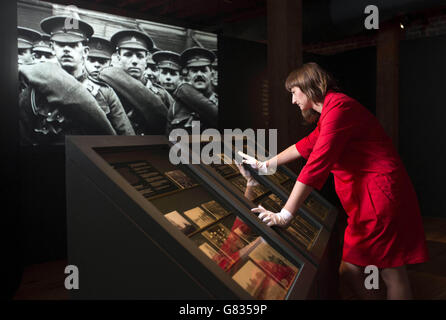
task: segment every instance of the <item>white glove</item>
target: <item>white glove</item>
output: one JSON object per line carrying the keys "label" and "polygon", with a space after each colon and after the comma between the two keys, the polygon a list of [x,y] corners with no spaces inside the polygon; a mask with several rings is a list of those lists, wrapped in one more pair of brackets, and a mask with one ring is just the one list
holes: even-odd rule
{"label": "white glove", "polygon": [[264,175],[266,175],[268,170],[267,167],[266,161],[263,162],[256,159],[240,151],[238,151],[238,154],[243,158],[242,163],[245,163],[251,165],[251,167],[257,170],[258,170],[259,174]]}
{"label": "white glove", "polygon": [[267,210],[260,205],[256,208],[251,209],[252,212],[259,213],[258,218],[260,219],[269,226],[277,225],[278,226],[284,227],[288,225],[294,217],[289,211],[284,208],[278,213],[274,213],[270,211]]}
{"label": "white glove", "polygon": [[260,184],[254,179],[249,171],[244,168],[244,166],[236,161],[234,161],[241,174],[247,181],[247,186],[256,186]]}

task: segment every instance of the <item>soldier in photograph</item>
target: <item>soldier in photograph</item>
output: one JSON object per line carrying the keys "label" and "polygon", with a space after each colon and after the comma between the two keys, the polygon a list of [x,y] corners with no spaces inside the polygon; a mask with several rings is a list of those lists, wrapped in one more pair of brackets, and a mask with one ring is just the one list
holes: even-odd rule
{"label": "soldier in photograph", "polygon": [[161,86],[165,89],[172,95],[176,89],[181,81],[180,76],[181,67],[180,56],[179,54],[171,51],[159,51],[154,53],[152,57],[159,71],[159,82]]}
{"label": "soldier in photograph", "polygon": [[100,106],[106,114],[110,122],[118,135],[134,135],[135,132],[127,115],[118,97],[113,89],[106,83],[98,79],[99,73],[105,67],[109,66],[113,49],[111,43],[105,38],[97,36],[92,36],[88,42],[89,50],[87,57],[85,60],[85,71],[84,76],[80,79],[82,83],[95,98]]}
{"label": "soldier in photograph", "polygon": [[115,67],[119,67],[120,65],[120,63],[118,59],[118,56],[117,52],[114,52],[111,57],[110,63],[109,66]]}
{"label": "soldier in photograph", "polygon": [[168,118],[168,132],[176,128],[182,128],[191,131],[195,121],[200,121],[200,127],[202,130],[206,128],[218,128],[218,99],[217,95],[212,89],[212,76],[211,67],[212,63],[215,59],[215,55],[209,50],[197,47],[193,47],[185,50],[181,55],[181,61],[185,71],[187,82],[181,83],[175,91],[173,95],[176,101],[174,106],[169,109]]}
{"label": "soldier in photograph", "polygon": [[49,61],[52,62],[57,63],[57,60],[53,52],[53,50],[50,41],[50,36],[46,34],[41,34],[40,39],[39,39],[33,43],[33,47],[32,51],[33,53],[33,57],[35,61],[41,63]]}
{"label": "soldier in photograph", "polygon": [[155,84],[159,84],[159,70],[156,63],[153,59],[153,54],[161,50],[157,48],[152,48],[149,52],[146,59],[147,63],[147,66],[145,71],[144,74],[145,79],[147,80],[147,79],[151,81],[151,83]]}
{"label": "soldier in photograph", "polygon": [[89,76],[95,79],[98,79],[99,72],[104,68],[110,66],[111,58],[114,50],[110,42],[105,38],[97,36],[92,36],[88,42],[89,50],[85,64],[85,68]]}
{"label": "soldier in photograph", "polygon": [[93,28],[86,22],[77,19],[67,29],[65,22],[75,18],[63,16],[54,16],[41,20],[41,29],[50,35],[52,49],[59,63],[46,62],[30,65],[20,65],[19,74],[26,88],[19,94],[20,118],[20,127],[24,143],[38,144],[43,143],[64,143],[64,135],[69,134],[116,134],[115,130],[108,119],[105,113],[92,94],[82,83],[85,79],[84,62],[89,50],[84,44],[93,33]]}
{"label": "soldier in photograph", "polygon": [[38,31],[28,28],[18,27],[18,65],[27,64],[31,64],[35,63],[32,50],[33,49],[33,45],[36,41],[40,39],[41,35]]}
{"label": "soldier in photograph", "polygon": [[147,66],[147,56],[149,51],[153,46],[153,40],[146,34],[137,30],[120,30],[112,36],[111,41],[117,52],[117,59],[120,66],[105,68],[99,73],[99,79],[109,84],[117,93],[134,128],[136,133],[141,135],[154,134],[164,134],[166,125],[167,112],[169,108],[173,103],[173,99],[165,89],[158,85],[153,83],[144,77],[144,72]]}

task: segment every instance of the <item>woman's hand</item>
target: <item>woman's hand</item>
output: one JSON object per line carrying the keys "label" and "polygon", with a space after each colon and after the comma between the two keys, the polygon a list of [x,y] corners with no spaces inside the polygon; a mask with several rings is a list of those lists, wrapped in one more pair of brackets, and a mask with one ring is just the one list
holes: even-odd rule
{"label": "woman's hand", "polygon": [[257,170],[258,170],[259,174],[264,175],[266,175],[268,170],[267,167],[267,161],[262,162],[240,151],[238,151],[238,154],[243,158],[242,163],[245,163],[251,165],[251,167]]}
{"label": "woman's hand", "polygon": [[289,211],[284,208],[279,212],[278,213],[274,213],[270,211],[267,210],[260,205],[256,208],[251,209],[251,211],[255,213],[259,213],[258,218],[260,219],[269,226],[273,226],[275,225],[283,227],[285,227],[291,222],[294,217]]}
{"label": "woman's hand", "polygon": [[254,179],[254,178],[249,171],[244,168],[243,164],[241,164],[236,161],[234,161],[241,174],[247,181],[247,186],[256,186],[260,184]]}

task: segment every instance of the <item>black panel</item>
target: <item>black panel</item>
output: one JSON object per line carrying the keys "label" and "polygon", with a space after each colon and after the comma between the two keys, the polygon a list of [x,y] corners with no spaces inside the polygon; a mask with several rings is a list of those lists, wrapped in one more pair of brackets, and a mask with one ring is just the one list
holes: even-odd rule
{"label": "black panel", "polygon": [[20,224],[22,219],[19,209],[18,204],[21,199],[19,176],[19,160],[18,139],[19,135],[17,99],[18,85],[17,62],[17,16],[16,3],[12,1],[2,1],[0,7],[0,27],[2,31],[2,48],[0,52],[0,68],[2,73],[0,91],[2,115],[0,119],[0,134],[2,146],[1,167],[1,173],[2,181],[1,185],[2,205],[2,241],[3,245],[2,258],[5,276],[1,291],[1,298],[10,299],[19,285],[23,269],[22,242],[23,232]]}
{"label": "black panel", "polygon": [[400,42],[400,80],[399,123],[399,152],[415,187],[418,197],[422,214],[431,216],[446,217],[446,203],[444,199],[444,174],[440,174],[443,170],[446,157],[446,150],[444,146],[444,120],[446,116],[446,110],[443,97],[445,83],[444,78],[445,71],[446,37],[440,36]]}

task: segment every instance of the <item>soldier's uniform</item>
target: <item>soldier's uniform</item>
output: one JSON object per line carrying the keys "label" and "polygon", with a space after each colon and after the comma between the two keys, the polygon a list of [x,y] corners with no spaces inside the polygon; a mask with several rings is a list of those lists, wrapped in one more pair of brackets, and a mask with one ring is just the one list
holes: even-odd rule
{"label": "soldier's uniform", "polygon": [[[81,83],[57,64],[50,62],[20,66],[19,71],[26,87],[19,95],[20,117],[20,126],[22,142],[31,144],[64,143],[64,135],[69,134],[116,134],[105,113],[93,96]],[[50,34],[51,40],[66,43],[74,43],[88,40],[93,33],[93,28],[82,20],[75,21],[71,28],[64,29],[66,18],[73,20],[73,18],[64,16],[55,16],[41,20],[41,29]]]}
{"label": "soldier's uniform", "polygon": [[[167,112],[169,108],[173,103],[173,100],[169,93],[160,86],[142,77],[138,80],[132,77],[120,67],[109,67],[102,70],[99,75],[99,79],[110,85],[115,91],[120,99],[136,133],[140,135],[157,134],[164,134],[166,125]],[[153,47],[153,41],[149,36],[137,30],[123,30],[117,32],[112,36],[111,41],[118,51],[120,49],[143,50],[147,52]]]}
{"label": "soldier's uniform", "polygon": [[217,92],[218,84],[218,61],[217,57],[218,51],[216,50],[211,50],[214,54],[216,58],[215,59],[212,63],[211,65],[212,73],[212,83],[214,92]]}
{"label": "soldier's uniform", "polygon": [[[135,135],[135,132],[121,103],[121,102],[113,89],[106,83],[89,76],[87,72],[84,72],[77,80],[81,82],[84,86],[94,97],[112,125],[118,135]],[[90,50],[89,51],[88,57],[98,58],[110,60],[113,52],[111,44],[107,39],[96,36],[90,37],[89,46]]]}
{"label": "soldier's uniform", "polygon": [[[188,82],[184,82],[178,86],[173,95],[175,99],[175,104],[169,109],[168,116],[168,125],[167,132],[177,128],[182,128],[191,132],[195,121],[200,121],[200,129],[203,130],[207,128],[218,128],[218,96],[214,91],[208,97],[196,89]],[[187,49],[181,54],[181,61],[184,68],[193,67],[199,67],[210,66],[215,59],[215,55],[207,49],[194,47]]]}
{"label": "soldier's uniform", "polygon": [[173,105],[174,101],[175,101],[171,94],[160,85],[156,83],[152,83],[151,81],[147,80],[142,80],[142,83],[152,92],[160,98],[164,105],[166,109],[166,115],[167,117],[167,112],[171,105]]}
{"label": "soldier's uniform", "polygon": [[218,106],[218,94],[215,92],[213,92],[209,98],[209,99],[214,105]]}

